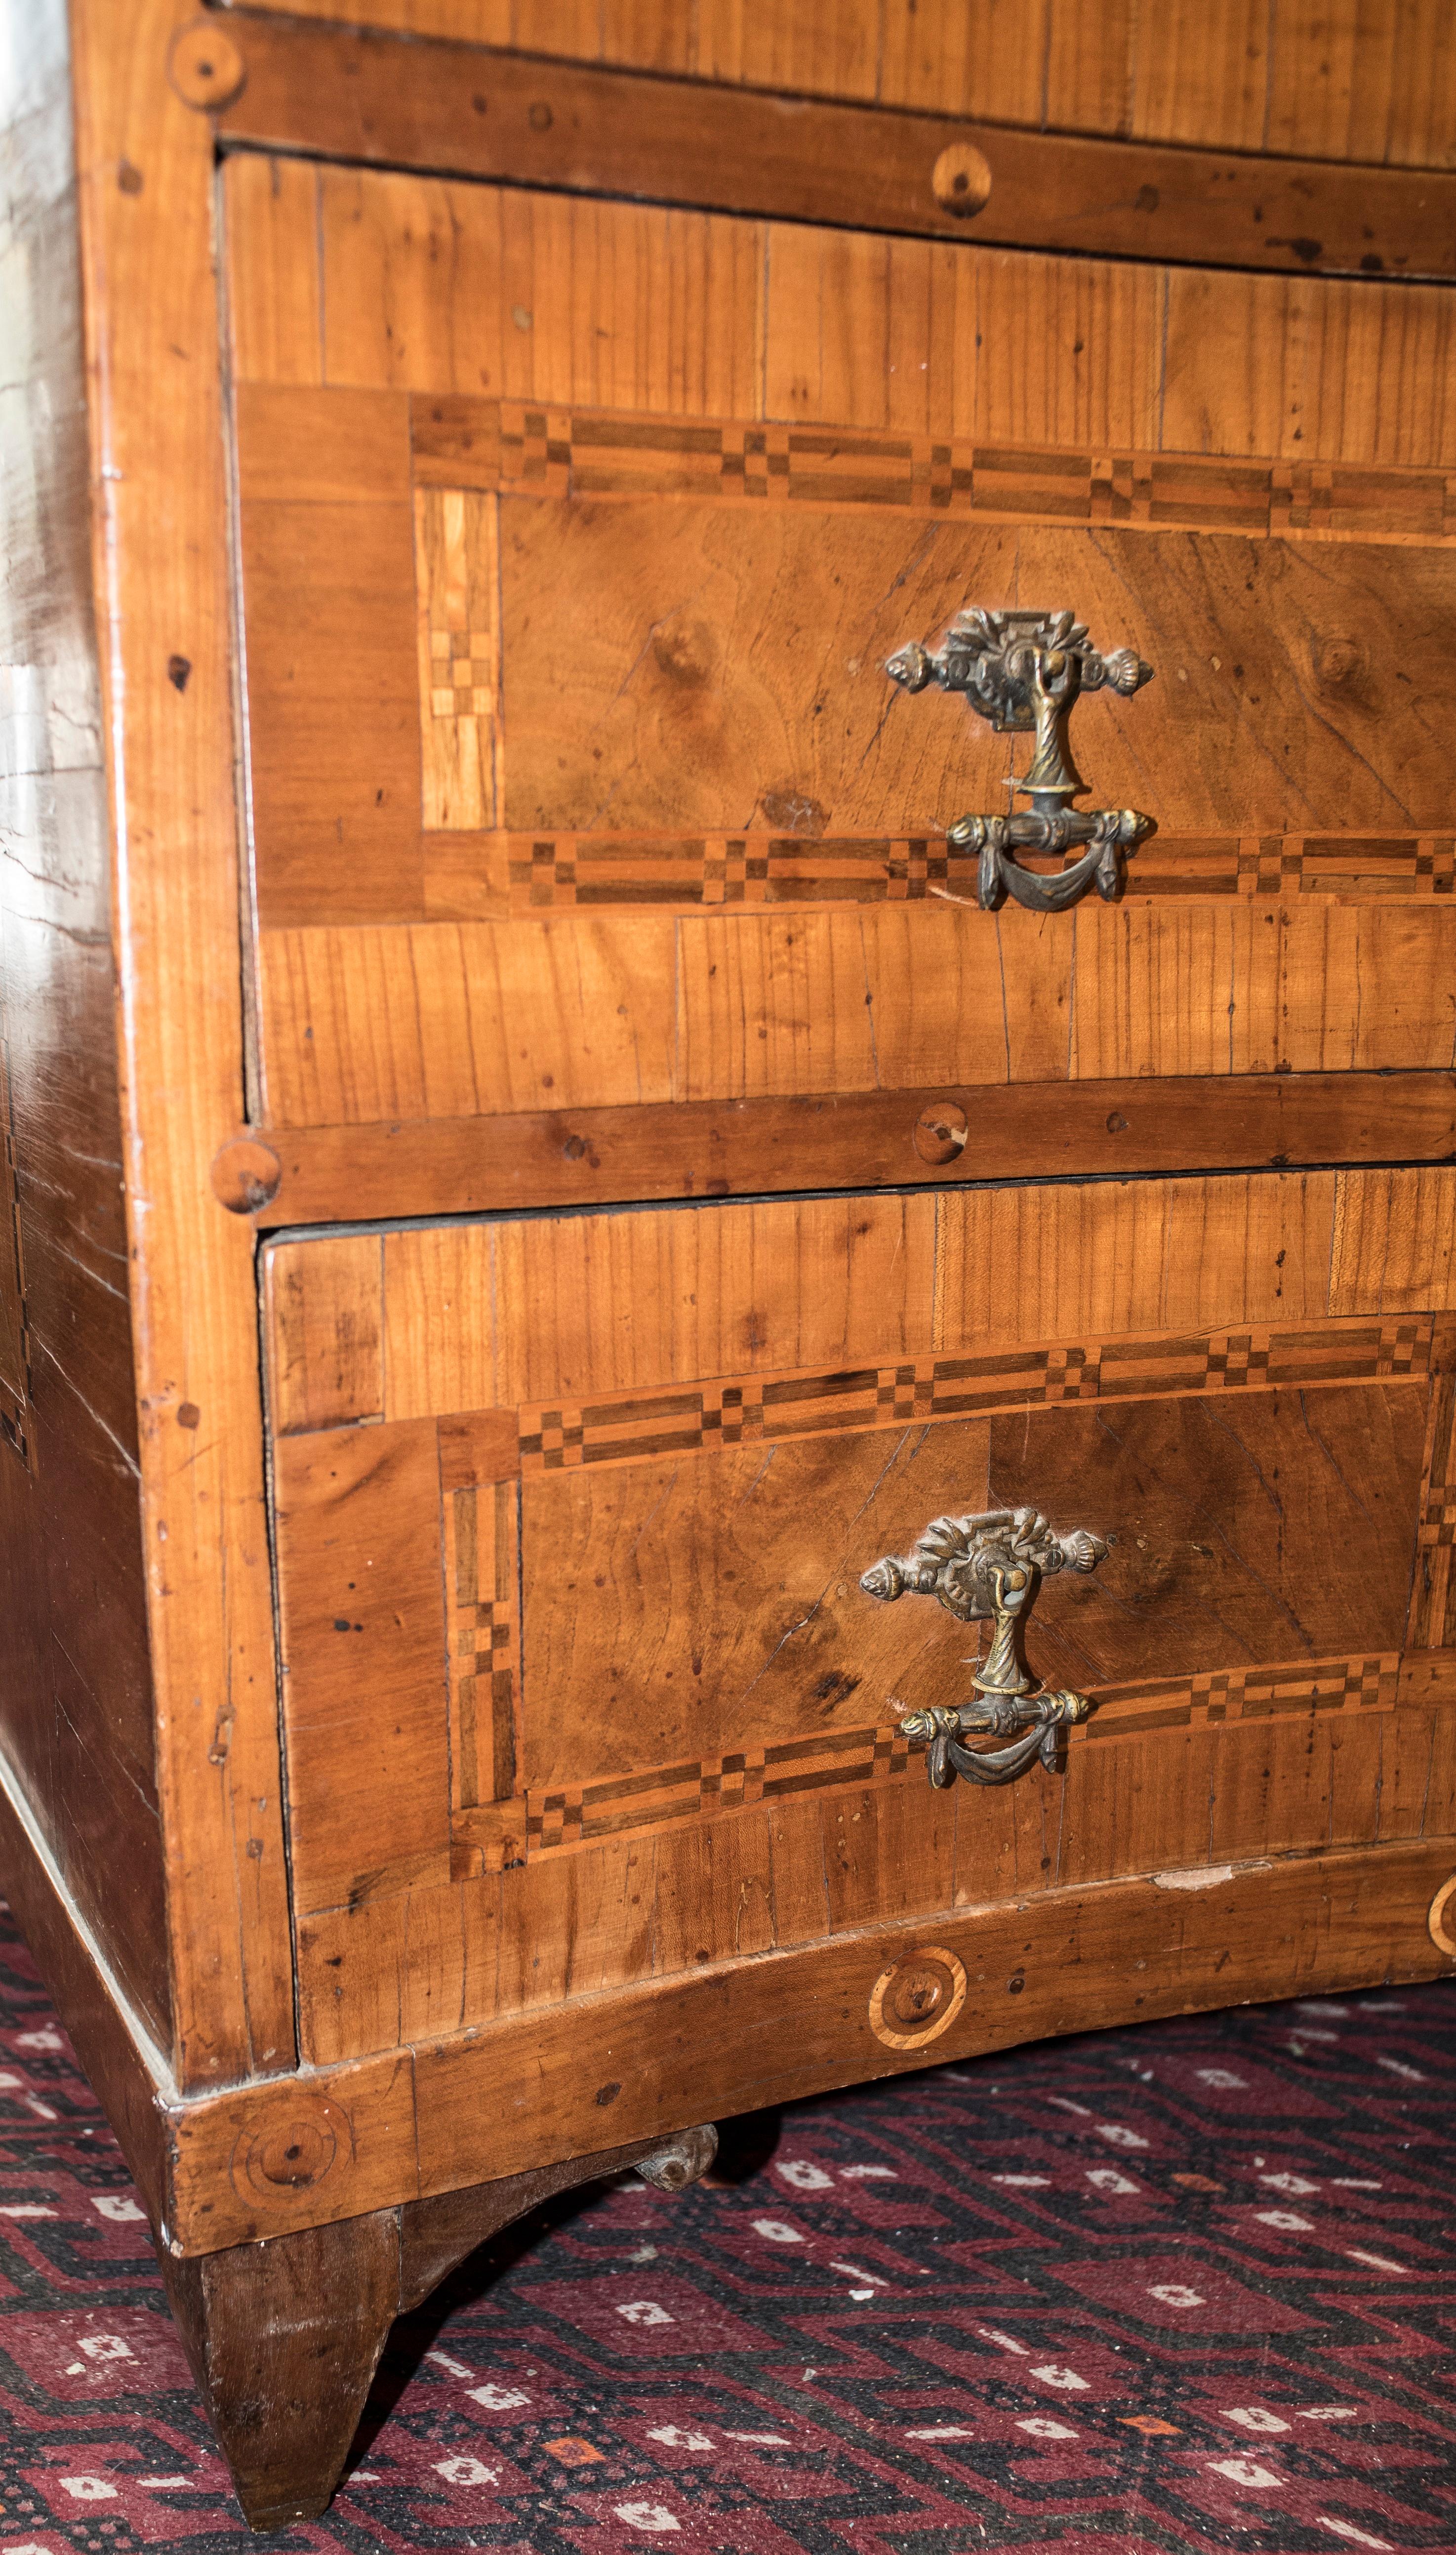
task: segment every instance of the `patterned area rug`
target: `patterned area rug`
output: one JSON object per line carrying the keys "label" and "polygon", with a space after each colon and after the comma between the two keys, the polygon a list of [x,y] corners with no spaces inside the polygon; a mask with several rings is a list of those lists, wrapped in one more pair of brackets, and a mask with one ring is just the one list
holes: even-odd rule
{"label": "patterned area rug", "polygon": [[166,2544],[183,2555],[249,2544],[319,2550],[493,2549],[500,2555],[954,2555],[1011,2547],[1092,2554],[1456,2549],[1456,1997],[1446,1984],[1143,2026],[933,2070],[734,2127],[714,2182],[671,2200],[630,2180],[560,2203],[495,2242],[395,2333],[345,2486],[324,2521],[250,2540],[231,2497],[163,2303],[139,2204],[23,1949],[7,1922],[0,1950],[0,2555],[108,2554]]}

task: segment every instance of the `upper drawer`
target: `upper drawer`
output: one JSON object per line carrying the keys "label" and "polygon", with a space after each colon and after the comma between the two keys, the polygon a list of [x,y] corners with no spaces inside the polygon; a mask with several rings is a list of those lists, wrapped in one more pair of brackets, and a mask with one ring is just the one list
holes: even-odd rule
{"label": "upper drawer", "polygon": [[[858,1176],[920,1177],[905,1096],[1013,1085],[1449,1066],[1453,861],[1441,737],[1456,699],[1445,631],[1456,595],[1443,475],[1444,421],[1415,421],[1380,466],[1376,411],[1290,429],[1253,359],[1264,335],[1305,366],[1305,397],[1328,388],[1308,340],[1349,288],[1312,282],[1259,304],[1248,280],[1090,265],[251,161],[228,165],[263,1111],[298,1184],[284,1213],[338,1211],[318,1164],[373,1174],[392,1127],[421,1131],[389,1155],[404,1190],[363,1200],[411,1209],[689,1187],[820,1184],[816,1138],[784,1112],[803,1099],[863,1102],[879,1132]],[[1102,647],[1128,646],[1156,669],[1138,698],[1085,697],[1072,735],[1094,806],[1142,808],[1158,829],[1129,863],[1125,899],[1049,915],[977,911],[977,857],[945,843],[953,818],[1006,810],[1008,771],[1029,752],[943,693],[896,690],[884,664],[908,640],[934,644],[964,606],[1074,610]],[[1251,351],[1247,376],[1210,361],[1223,326]],[[1398,324],[1418,337],[1427,299],[1407,290]],[[1312,1157],[1296,1141],[1236,1156]],[[735,1111],[735,1159],[712,1157]]]}
{"label": "upper drawer", "polygon": [[[858,1925],[1069,1883],[1407,1834],[1450,1816],[1453,1753],[1451,1239],[1456,1173],[1237,1178],[689,1206],[282,1238],[264,1254],[293,1891],[304,2049],[316,2059]],[[1111,1545],[1098,1569],[1049,1573],[1024,1631],[1030,1672],[1097,1700],[1057,1770],[1034,1763],[1003,1789],[932,1791],[904,1717],[968,1700],[979,1630],[919,1594],[881,1604],[860,1582],[883,1556],[908,1556],[932,1520],[1026,1509]]]}

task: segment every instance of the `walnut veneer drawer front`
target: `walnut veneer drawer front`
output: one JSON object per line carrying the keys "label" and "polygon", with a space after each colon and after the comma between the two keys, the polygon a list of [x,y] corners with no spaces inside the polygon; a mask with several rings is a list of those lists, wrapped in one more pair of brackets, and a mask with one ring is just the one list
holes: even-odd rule
{"label": "walnut veneer drawer front", "polygon": [[[1003,1090],[995,1160],[974,1141],[959,1167],[975,1173],[1428,1156],[1452,1150],[1453,843],[1444,756],[1456,575],[1440,421],[1413,422],[1395,446],[1357,368],[1336,426],[1326,404],[1352,286],[1097,264],[244,157],[225,167],[251,765],[260,1112],[282,1171],[273,1220],[954,1176],[957,1135]],[[1041,613],[1040,667],[1084,644],[1068,754],[1008,836],[1008,774],[1028,771],[1029,675],[1013,718],[966,644],[952,691],[910,692],[959,614]],[[1257,352],[1271,328],[1303,349],[1288,419],[1267,404]],[[1176,1086],[1171,1116],[1123,1095],[1150,1077]],[[951,1111],[949,1143],[916,1132],[924,1108]],[[1071,911],[1025,912],[1021,899],[1077,893]]]}
{"label": "walnut veneer drawer front", "polygon": [[[1344,1177],[1190,1181],[641,1210],[279,1240],[265,1254],[295,1905],[304,2045],[319,2060],[862,1925],[1067,1884],[1414,1834],[1454,1775],[1447,1616],[1451,1321],[1422,1309],[1384,1311],[1362,1269],[1364,1231],[1389,1205]],[[1044,1754],[1002,1788],[931,1787],[920,1720],[972,1700],[966,1623],[904,1584],[932,1520],[992,1520],[996,1549],[1020,1510],[1108,1546],[1095,1569],[1064,1568],[1028,1519],[1044,1581],[1024,1632],[1031,1688],[1090,1701],[1086,1717],[1002,1695],[1002,1743]]]}

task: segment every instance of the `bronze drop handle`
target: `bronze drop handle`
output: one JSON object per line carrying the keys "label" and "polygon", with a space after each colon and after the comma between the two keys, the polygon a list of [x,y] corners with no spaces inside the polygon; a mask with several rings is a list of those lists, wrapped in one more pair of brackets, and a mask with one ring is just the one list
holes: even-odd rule
{"label": "bronze drop handle", "polygon": [[[1018,1628],[1043,1577],[1065,1569],[1089,1572],[1107,1555],[1108,1544],[1085,1528],[1059,1535],[1035,1509],[1025,1508],[933,1521],[907,1557],[885,1556],[863,1575],[860,1585],[868,1595],[887,1603],[909,1593],[932,1595],[960,1622],[991,1620],[995,1628],[990,1653],[972,1678],[973,1695],[957,1708],[936,1706],[903,1716],[898,1728],[910,1745],[928,1748],[927,1772],[932,1787],[948,1788],[957,1774],[977,1784],[1005,1784],[1037,1761],[1054,1770],[1061,1729],[1086,1719],[1093,1706],[1089,1698],[1073,1691],[1037,1692],[1019,1651]],[[1009,1741],[1005,1747],[980,1752],[962,1743],[981,1735]]]}
{"label": "bronze drop handle", "polygon": [[[964,815],[946,829],[950,844],[980,853],[977,904],[990,911],[1009,896],[1033,911],[1064,911],[1093,885],[1105,900],[1117,895],[1123,880],[1123,860],[1153,828],[1153,820],[1133,809],[1077,810],[1070,802],[1086,789],[1071,762],[1067,725],[1080,692],[1108,687],[1129,698],[1153,676],[1153,668],[1126,647],[1105,655],[1089,647],[1087,629],[1068,611],[971,610],[957,617],[938,653],[912,642],[887,660],[888,676],[913,694],[930,683],[965,696],[969,705],[998,732],[1035,732],[1035,750],[1025,777],[1008,780],[1012,792],[1031,796],[1031,811]],[[1026,869],[1015,856],[1019,849],[1057,854],[1082,846],[1081,856],[1060,872],[1044,876]],[[957,904],[971,902],[939,886],[930,892]]]}

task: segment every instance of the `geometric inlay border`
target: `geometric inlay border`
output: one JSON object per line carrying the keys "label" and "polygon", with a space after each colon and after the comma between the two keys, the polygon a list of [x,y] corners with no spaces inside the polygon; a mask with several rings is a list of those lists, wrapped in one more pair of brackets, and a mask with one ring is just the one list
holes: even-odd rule
{"label": "geometric inlay border", "polygon": [[[523,1813],[520,1852],[527,1858],[580,1848],[626,1833],[681,1824],[726,1809],[749,1807],[815,1790],[880,1787],[911,1775],[923,1783],[924,1764],[892,1725],[821,1734],[578,1785],[530,1789],[517,1813]],[[1097,1709],[1069,1744],[1074,1747],[1158,1731],[1393,1711],[1396,1708],[1399,1655],[1386,1653],[1322,1661],[1235,1667],[1185,1677],[1090,1690]]]}
{"label": "geometric inlay border", "polygon": [[[482,1465],[497,1485],[463,1535],[464,1506],[457,1491],[448,1531],[456,1675],[480,1681],[476,1649],[483,1632],[496,1719],[494,1780],[455,1785],[452,1830],[459,1845],[497,1867],[816,1790],[883,1786],[923,1770],[893,1724],[821,1733],[581,1783],[515,1790],[508,1771],[520,1653],[516,1585],[515,1480],[562,1470],[638,1463],[815,1434],[902,1428],[999,1410],[1381,1381],[1423,1383],[1430,1373],[1434,1324],[1428,1315],[1376,1320],[1354,1317],[1290,1330],[1259,1325],[1201,1334],[1066,1342],[976,1356],[910,1360],[890,1368],[769,1376],[522,1408],[493,1414]],[[1180,1728],[1395,1709],[1400,1656],[1388,1654],[1220,1668],[1189,1676],[1090,1689],[1098,1707],[1073,1746]],[[1422,1493],[1421,1542],[1452,1541],[1451,1501],[1429,1482]],[[457,1681],[453,1714],[458,1749],[463,1722]],[[491,1758],[472,1737],[466,1761]]]}
{"label": "geometric inlay border", "polygon": [[918,1357],[881,1368],[770,1375],[700,1383],[652,1393],[625,1391],[575,1402],[559,1400],[521,1406],[519,1443],[522,1474],[617,1464],[848,1430],[888,1429],[1022,1408],[1388,1380],[1422,1380],[1429,1370],[1432,1324],[1428,1315],[1377,1320],[1357,1319],[1289,1330],[1254,1326],[1203,1334],[1066,1343],[962,1356]]}
{"label": "geometric inlay border", "polygon": [[922,515],[1200,531],[1255,536],[1439,544],[1456,539],[1456,473],[1394,466],[1161,453],[1088,445],[1081,450],[816,425],[720,419],[682,420],[574,406],[430,395],[411,401],[416,481],[550,498],[616,499],[679,497],[741,505],[893,510]]}
{"label": "geometric inlay border", "polygon": [[[501,833],[482,858],[501,863],[508,912],[678,909],[706,912],[933,902],[940,889],[976,901],[977,860],[938,836],[810,838],[760,831],[731,834]],[[1307,895],[1356,901],[1440,899],[1456,893],[1456,836],[1400,834],[1361,836],[1294,834],[1156,836],[1141,849],[1125,885],[1133,901],[1193,895],[1221,899],[1285,899]],[[434,871],[434,837],[426,830],[424,853],[431,912],[445,912],[459,892],[460,843],[449,837],[442,869]]]}

